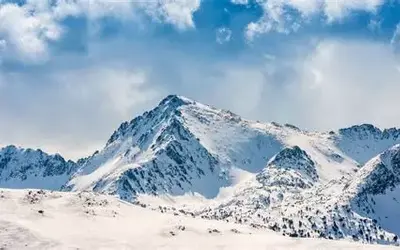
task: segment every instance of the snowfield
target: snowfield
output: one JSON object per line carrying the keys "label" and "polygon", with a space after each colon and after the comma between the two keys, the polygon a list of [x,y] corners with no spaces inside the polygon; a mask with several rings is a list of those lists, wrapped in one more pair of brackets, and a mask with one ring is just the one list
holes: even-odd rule
{"label": "snowfield", "polygon": [[258,230],[247,226],[230,223],[164,214],[127,203],[112,197],[88,192],[74,193],[56,192],[37,190],[22,190],[0,189],[0,249],[141,249],[252,249],[396,249],[395,247],[374,245],[367,245],[345,241],[333,241],[318,239],[298,239],[282,236],[267,230]]}

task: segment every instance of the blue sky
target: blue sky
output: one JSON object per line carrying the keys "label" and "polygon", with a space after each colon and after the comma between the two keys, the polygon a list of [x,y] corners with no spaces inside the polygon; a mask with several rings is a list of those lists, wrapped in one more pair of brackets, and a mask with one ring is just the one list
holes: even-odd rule
{"label": "blue sky", "polygon": [[39,147],[51,152],[58,152],[75,159],[89,153],[102,146],[116,127],[124,120],[128,120],[153,107],[165,96],[172,93],[180,94],[217,107],[228,109],[250,119],[294,124],[307,129],[329,130],[360,123],[372,123],[382,127],[400,126],[400,112],[397,108],[400,89],[400,2],[396,0],[162,0],[129,1],[93,0],[22,0],[16,1],[0,0],[0,128],[0,145],[15,144],[27,147]]}

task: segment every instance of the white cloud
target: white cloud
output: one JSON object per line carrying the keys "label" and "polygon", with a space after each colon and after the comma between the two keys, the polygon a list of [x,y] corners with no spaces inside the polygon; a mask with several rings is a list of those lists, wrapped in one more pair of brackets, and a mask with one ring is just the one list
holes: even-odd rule
{"label": "white cloud", "polygon": [[397,24],[396,28],[393,34],[390,42],[392,46],[393,46],[397,47],[400,41],[400,23],[398,24]]}
{"label": "white cloud", "polygon": [[[311,49],[298,48],[289,46],[284,49],[292,51],[291,56],[266,55],[263,63],[247,61],[245,56],[224,62],[210,62],[206,65],[198,64],[188,64],[186,68],[179,68],[180,74],[179,78],[188,85],[173,90],[214,106],[228,109],[250,119],[294,124],[307,129],[330,130],[362,123],[371,123],[384,128],[387,127],[400,126],[400,110],[396,109],[398,105],[398,93],[400,93],[400,58],[388,44],[359,40],[336,40],[328,39],[317,42]],[[296,51],[303,51],[300,55]]]}
{"label": "white cloud", "polygon": [[[327,130],[365,122],[372,123],[384,127],[400,126],[400,111],[396,109],[400,90],[400,60],[389,45],[357,40],[322,40],[311,49],[284,47],[292,52],[289,57],[280,57],[278,52],[272,54],[260,53],[265,61],[254,60],[247,54],[235,56],[235,60],[188,54],[184,50],[152,45],[133,47],[127,52],[122,44],[106,44],[102,46],[93,46],[87,56],[95,60],[72,69],[64,70],[57,67],[41,72],[0,73],[0,143],[5,144],[11,143],[29,147],[40,147],[50,152],[60,152],[68,157],[85,156],[104,144],[112,132],[122,121],[131,119],[146,110],[153,108],[163,96],[172,93],[185,95],[204,103],[230,110],[250,119],[294,124],[304,128]],[[72,59],[78,63],[83,58]],[[118,57],[118,49],[124,52]],[[303,51],[299,56],[296,51]]]}
{"label": "white cloud", "polygon": [[192,15],[200,7],[200,0],[175,0],[137,1],[132,0],[122,1],[98,0],[58,0],[54,1],[46,0],[27,0],[25,4],[19,5],[5,2],[5,3],[0,2],[0,40],[8,46],[2,46],[3,50],[1,57],[14,58],[16,57],[25,62],[34,62],[46,60],[48,53],[48,43],[51,41],[56,41],[60,38],[63,31],[61,21],[65,18],[71,16],[85,16],[92,22],[105,17],[111,17],[122,20],[138,20],[141,15],[147,15],[155,21],[170,24],[180,30],[183,30],[195,27]]}
{"label": "white cloud", "polygon": [[[57,17],[61,17],[81,15],[86,15],[89,19],[93,20],[109,16],[119,19],[135,19],[140,13],[142,11],[154,20],[161,22],[170,24],[180,29],[185,29],[194,27],[194,24],[192,15],[200,6],[200,0],[166,0],[144,1],[129,0],[123,1],[97,0],[88,1],[86,0],[57,0],[56,4],[51,7],[52,11]],[[35,2],[42,0],[30,0]]]}
{"label": "white cloud", "polygon": [[368,25],[368,29],[373,32],[379,32],[381,28],[382,22],[382,20],[381,19],[375,20],[371,19]]}
{"label": "white cloud", "polygon": [[5,40],[4,39],[0,39],[0,54],[5,51],[7,44]]}
{"label": "white cloud", "polygon": [[152,98],[158,95],[158,92],[146,86],[147,80],[144,72],[131,70],[118,67],[104,67],[80,70],[75,70],[71,72],[66,72],[61,75],[56,75],[55,80],[59,83],[70,98],[75,99],[88,100],[93,98],[99,108],[105,104],[104,108],[108,109],[120,117],[125,117],[130,118],[131,108]]}
{"label": "white cloud", "polygon": [[[389,46],[383,44],[357,41],[323,41],[304,63],[300,78],[301,84],[294,87],[298,105],[304,109],[303,115],[307,119],[299,117],[303,123],[320,128],[336,127],[365,122],[387,127],[399,126],[400,112],[395,109],[398,101],[398,94],[400,90],[400,74],[397,69],[400,62]],[[319,77],[311,72],[318,72]]]}
{"label": "white cloud", "polygon": [[249,4],[249,0],[232,0],[230,1],[234,4],[241,5],[245,5]]}
{"label": "white cloud", "polygon": [[157,1],[150,1],[140,2],[139,0],[140,5],[146,12],[149,16],[156,20],[172,24],[173,25],[182,30],[189,28],[193,28],[195,25],[193,21],[193,14],[200,6],[200,0],[161,0]]}
{"label": "white cloud", "polygon": [[51,153],[60,152],[68,158],[76,158],[91,154],[97,149],[101,148],[113,131],[123,121],[132,119],[136,115],[152,107],[165,95],[162,88],[150,84],[144,71],[138,69],[114,65],[105,64],[97,66],[92,66],[81,69],[71,69],[37,74],[27,73],[4,73],[0,75],[0,83],[2,83],[0,94],[0,112],[3,118],[0,122],[0,143],[5,144],[16,144],[26,147],[41,148]]}
{"label": "white cloud", "polygon": [[33,12],[30,5],[19,6],[15,4],[7,3],[5,4],[0,4],[0,37],[2,41],[3,56],[14,56],[15,55],[23,60],[32,61],[41,60],[47,56],[47,42],[56,40],[60,37],[62,30],[49,13],[41,12]]}
{"label": "white cloud", "polygon": [[197,82],[193,82],[193,79],[186,79],[192,81],[192,88],[196,90],[187,94],[202,101],[220,108],[228,109],[246,117],[254,117],[258,110],[257,109],[259,104],[263,99],[262,93],[265,86],[265,80],[263,72],[259,67],[246,66],[241,64],[229,63],[217,64],[219,63],[213,63],[209,69],[201,68],[208,71],[199,73],[199,76],[195,75],[185,76],[189,78],[195,78]]}
{"label": "white cloud", "polygon": [[216,39],[217,43],[222,44],[229,42],[231,40],[232,32],[230,29],[225,27],[220,27],[222,28],[218,28],[216,32]]}
{"label": "white cloud", "polygon": [[288,122],[306,128],[324,130],[335,129],[346,126],[363,123],[370,123],[383,127],[400,126],[400,111],[395,108],[398,104],[398,94],[400,90],[400,73],[398,69],[400,64],[400,58],[393,51],[389,45],[378,43],[357,40],[351,41],[347,40],[325,40],[318,43],[314,50],[304,57],[274,59],[281,61],[273,64],[274,70],[269,70],[270,66],[264,69],[264,81],[263,90],[259,92],[262,96],[256,109],[252,115],[252,119],[261,119],[268,121]]}
{"label": "white cloud", "polygon": [[364,11],[374,13],[380,5],[381,6],[384,2],[384,0],[333,0],[335,1],[329,0],[325,0],[324,6],[324,11],[327,18],[329,22],[342,19],[346,16],[352,11]]}
{"label": "white cloud", "polygon": [[[384,3],[384,0],[258,0],[257,2],[260,4],[264,11],[264,13],[260,20],[256,22],[252,22],[247,26],[246,36],[249,40],[253,39],[255,35],[272,31],[283,33],[287,33],[298,30],[302,23],[306,22],[311,18],[318,15],[321,15],[325,17],[327,22],[330,23],[343,20],[345,18],[353,11],[363,11],[373,13]],[[295,14],[290,10],[296,10]]]}

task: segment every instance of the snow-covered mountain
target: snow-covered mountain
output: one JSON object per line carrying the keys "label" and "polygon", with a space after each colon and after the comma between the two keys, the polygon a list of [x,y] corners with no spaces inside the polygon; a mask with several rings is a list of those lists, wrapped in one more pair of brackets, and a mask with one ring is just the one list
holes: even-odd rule
{"label": "snow-covered mountain", "polygon": [[359,171],[354,179],[346,185],[345,191],[351,198],[351,203],[358,213],[366,217],[372,218],[376,221],[383,227],[399,235],[400,235],[400,227],[398,221],[393,218],[400,218],[400,211],[399,207],[400,201],[400,145],[396,145],[371,160]]}
{"label": "snow-covered mountain", "polygon": [[360,170],[349,178],[344,177],[306,191],[297,199],[287,199],[276,207],[270,215],[273,221],[285,221],[281,218],[292,220],[294,225],[290,231],[295,234],[322,234],[326,237],[334,239],[348,237],[365,242],[374,243],[398,243],[400,231],[399,221],[400,215],[400,145],[395,145],[367,162]]}
{"label": "snow-covered mountain", "polygon": [[387,129],[382,130],[372,125],[368,124],[359,125],[353,126],[349,128],[340,129],[338,132],[338,136],[335,136],[336,144],[342,151],[353,159],[361,164],[363,164],[370,160],[373,157],[381,153],[396,144],[400,144],[400,129],[393,128]]}
{"label": "snow-covered mountain", "polygon": [[248,224],[254,227],[268,228],[286,235],[304,237],[320,237],[336,239],[347,238],[361,241],[396,244],[400,228],[397,224],[400,210],[400,196],[399,185],[400,181],[399,158],[400,130],[394,128],[382,130],[371,125],[365,124],[328,132],[312,132],[302,130],[290,124],[264,123],[246,120],[226,110],[218,109],[180,96],[172,95],[162,100],[157,107],[121,125],[112,135],[102,150],[75,163],[66,161],[59,155],[49,156],[40,151],[17,149],[13,146],[0,150],[0,187],[39,188],[68,191],[90,191],[113,195],[125,200],[163,211],[220,220]]}
{"label": "snow-covered mountain", "polygon": [[[303,171],[307,167],[313,167],[313,162],[307,158],[306,153],[299,148],[285,149],[277,155],[280,159],[278,167],[287,166],[290,172],[271,175],[267,174],[275,160],[274,158],[261,173],[240,188],[236,189],[234,195],[217,202],[203,206],[198,205],[190,207],[184,206],[179,207],[186,212],[203,218],[223,220],[249,224],[255,227],[268,228],[286,235],[294,237],[320,237],[332,239],[349,238],[367,243],[398,244],[400,231],[399,221],[400,215],[400,145],[396,145],[369,161],[351,176],[343,176],[325,183],[312,182],[310,176],[303,174],[311,171]],[[306,185],[298,179],[309,181],[310,185]],[[285,181],[264,181],[271,178]],[[297,178],[301,172],[305,177]]]}
{"label": "snow-covered mountain", "polygon": [[114,132],[104,149],[87,160],[69,183],[70,190],[83,190],[90,189],[106,193],[117,194],[121,197],[129,199],[137,193],[144,193],[180,195],[189,192],[196,192],[210,198],[215,197],[222,186],[229,186],[235,182],[234,174],[241,171],[257,173],[270,158],[283,147],[283,134],[270,132],[265,125],[245,121],[230,112],[213,108],[182,97],[170,96],[165,99],[154,109],[128,122],[122,124],[118,130]]}
{"label": "snow-covered mountain", "polygon": [[285,148],[272,158],[263,171],[256,176],[258,182],[265,186],[287,187],[300,188],[309,188],[315,184],[319,179],[315,164],[308,154],[297,146],[290,148]]}
{"label": "snow-covered mountain", "polygon": [[104,149],[85,160],[81,167],[68,184],[67,190],[88,190],[117,195],[128,200],[141,193],[181,195],[190,192],[195,192],[209,198],[216,197],[222,187],[228,187],[242,181],[242,179],[259,173],[272,157],[288,146],[300,146],[309,154],[315,163],[316,174],[322,183],[357,170],[358,163],[342,152],[336,144],[341,143],[340,134],[318,133],[305,132],[291,125],[281,125],[274,123],[262,123],[245,120],[228,111],[218,109],[178,96],[173,95],[163,99],[156,108],[128,122],[123,123],[111,136]]}
{"label": "snow-covered mountain", "polygon": [[60,189],[77,169],[78,165],[71,161],[66,161],[59,155],[49,155],[40,150],[26,149],[18,148],[14,146],[8,146],[0,149],[0,187],[11,188],[39,188],[56,190]]}

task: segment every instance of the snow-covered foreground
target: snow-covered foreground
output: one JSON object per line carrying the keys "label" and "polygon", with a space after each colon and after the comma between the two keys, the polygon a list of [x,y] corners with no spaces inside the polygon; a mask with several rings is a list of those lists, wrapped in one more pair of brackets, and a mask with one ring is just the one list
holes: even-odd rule
{"label": "snow-covered foreground", "polygon": [[85,192],[81,193],[66,193],[35,190],[22,190],[0,189],[0,249],[164,249],[326,249],[390,249],[395,247],[372,245],[366,245],[343,241],[333,241],[314,239],[297,239],[282,236],[271,231],[253,229],[243,225],[164,214],[137,206],[126,203],[112,197]]}

